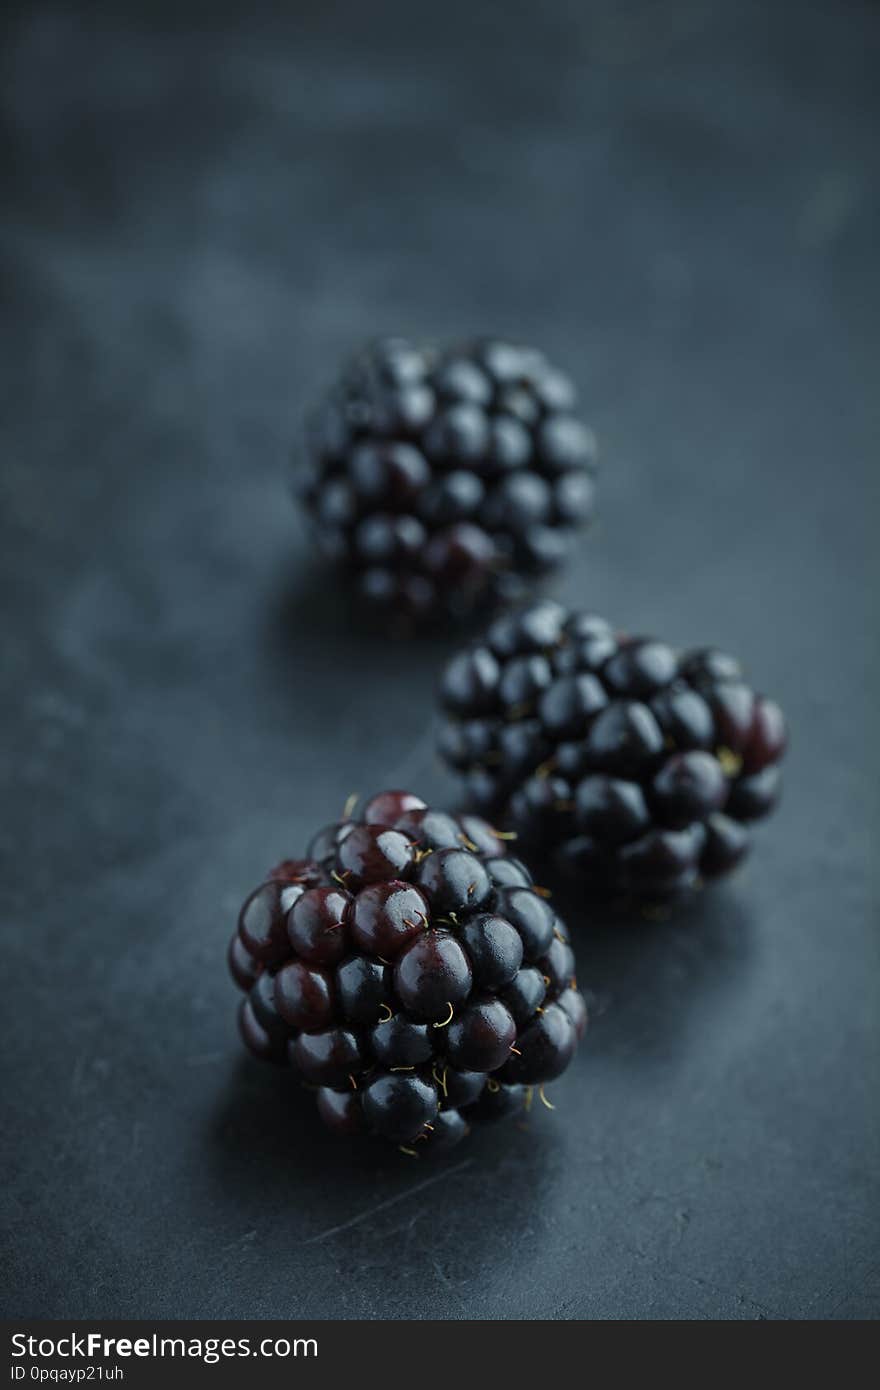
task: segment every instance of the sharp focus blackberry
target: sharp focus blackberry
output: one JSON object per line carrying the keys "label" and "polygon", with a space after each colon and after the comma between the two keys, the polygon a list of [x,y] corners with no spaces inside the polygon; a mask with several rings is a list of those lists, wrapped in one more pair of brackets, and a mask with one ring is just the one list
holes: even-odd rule
{"label": "sharp focus blackberry", "polygon": [[284,860],[245,900],[228,956],[232,976],[245,995],[238,1015],[244,1044],[258,1057],[291,1066],[316,1095],[319,1114],[338,1134],[370,1133],[417,1154],[448,1149],[468,1132],[471,1122],[512,1115],[529,1106],[533,1090],[561,1074],[571,1060],[588,1018],[574,978],[574,959],[563,925],[523,864],[508,853],[508,841],[478,816],[455,817],[432,810],[410,793],[391,791],[372,797],[358,819],[349,816],[315,834],[303,859]]}
{"label": "sharp focus blackberry", "polygon": [[442,680],[441,697],[447,715],[440,732],[440,750],[447,763],[464,776],[472,802],[518,832],[526,843],[579,874],[636,897],[661,897],[734,869],[750,847],[750,823],[771,812],[780,795],[780,762],[786,746],[786,725],[779,706],[751,689],[737,660],[711,648],[681,652],[659,641],[622,635],[601,618],[546,601],[494,621],[482,642],[454,656]]}
{"label": "sharp focus blackberry", "polygon": [[355,360],[334,391],[311,418],[307,437],[312,465],[301,494],[313,518],[321,547],[350,570],[362,595],[412,620],[433,615],[460,616],[497,600],[524,595],[534,578],[557,567],[566,555],[574,529],[592,515],[596,448],[594,436],[575,414],[576,394],[571,381],[535,350],[496,341],[480,341],[444,352],[416,347],[398,338],[376,342]]}

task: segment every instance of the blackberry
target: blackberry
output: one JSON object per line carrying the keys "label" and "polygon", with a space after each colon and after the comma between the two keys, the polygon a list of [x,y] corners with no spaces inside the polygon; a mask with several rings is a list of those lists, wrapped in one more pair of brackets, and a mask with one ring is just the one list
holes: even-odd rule
{"label": "blackberry", "polygon": [[299,490],[324,550],[349,570],[361,595],[411,620],[440,615],[459,617],[483,606],[524,595],[535,579],[563,561],[575,529],[592,514],[596,450],[593,434],[575,415],[576,393],[570,380],[533,349],[485,339],[441,352],[393,338],[374,343],[358,356],[310,420],[306,436],[311,466]]}
{"label": "blackberry", "polygon": [[231,974],[244,995],[238,1014],[243,1041],[255,1056],[290,1066],[316,1094],[319,1114],[330,1129],[346,1137],[363,1131],[396,1143],[409,1153],[447,1150],[467,1133],[472,1121],[502,1118],[528,1107],[532,1089],[560,1075],[570,1061],[587,1022],[585,1003],[576,986],[574,959],[563,924],[522,863],[508,853],[508,840],[478,815],[453,816],[432,809],[410,792],[388,791],[369,799],[358,817],[351,814],[313,836],[306,859],[285,859],[246,899],[227,955]]}
{"label": "blackberry", "polygon": [[[440,687],[445,716],[439,735],[440,754],[465,780],[471,802],[517,832],[526,844],[601,885],[637,897],[661,897],[733,870],[749,849],[749,823],[771,812],[780,795],[780,762],[786,746],[786,724],[778,705],[750,689],[737,660],[709,648],[681,653],[663,642],[618,634],[601,618],[544,601],[496,620],[480,642],[452,658]],[[527,939],[530,931],[502,901],[511,895],[512,861],[502,859],[495,906]],[[540,917],[532,901],[529,918]]]}

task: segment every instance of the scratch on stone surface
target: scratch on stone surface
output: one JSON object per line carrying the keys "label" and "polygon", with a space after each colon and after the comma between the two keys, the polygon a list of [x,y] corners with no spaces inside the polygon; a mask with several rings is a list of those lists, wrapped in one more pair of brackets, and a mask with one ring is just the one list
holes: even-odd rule
{"label": "scratch on stone surface", "polygon": [[470,1312],[466,1301],[456,1286],[443,1269],[438,1260],[435,1257],[432,1261],[432,1267],[438,1280],[447,1291],[453,1300],[463,1309]]}
{"label": "scratch on stone surface", "polygon": [[474,1159],[467,1159],[454,1167],[436,1174],[412,1186],[405,1191],[383,1201],[346,1221],[308,1238],[299,1244],[310,1245],[325,1241],[362,1223],[436,1184],[457,1174],[472,1166]]}
{"label": "scratch on stone surface", "polygon": [[683,1241],[690,1223],[691,1215],[688,1208],[680,1204],[680,1198],[675,1194],[668,1195],[658,1192],[644,1193],[634,1202],[634,1209],[638,1210],[650,1204],[655,1203],[667,1208],[674,1217],[678,1244]]}
{"label": "scratch on stone surface", "polygon": [[722,1297],[732,1298],[742,1306],[754,1308],[762,1318],[776,1319],[779,1315],[773,1310],[767,1307],[749,1295],[735,1289],[731,1289],[707,1279],[694,1275],[675,1266],[670,1264],[669,1269],[672,1274]]}
{"label": "scratch on stone surface", "polygon": [[186,1067],[196,1067],[215,1064],[222,1061],[224,1054],[220,1052],[212,1052],[188,1057],[185,1061]]}
{"label": "scratch on stone surface", "polygon": [[645,1251],[637,1250],[633,1252],[652,1268],[652,1273],[658,1274],[662,1271],[724,1298],[733,1298],[739,1305],[753,1307],[762,1317],[774,1319],[780,1316],[774,1310],[767,1307],[749,1295],[737,1289],[726,1286],[684,1270],[672,1263],[666,1264],[660,1260],[654,1259]]}
{"label": "scratch on stone surface", "polygon": [[241,1236],[223,1246],[222,1249],[224,1252],[239,1248],[252,1242],[257,1237],[257,1230],[255,1229],[245,1233]]}
{"label": "scratch on stone surface", "polygon": [[425,1215],[425,1209],[419,1206],[413,1214],[398,1225],[383,1231],[383,1238],[388,1239],[392,1238],[409,1236]]}

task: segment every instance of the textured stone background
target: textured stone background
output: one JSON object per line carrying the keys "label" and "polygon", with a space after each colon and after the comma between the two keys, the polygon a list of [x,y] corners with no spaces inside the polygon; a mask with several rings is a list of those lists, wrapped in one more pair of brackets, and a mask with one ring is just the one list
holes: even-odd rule
{"label": "textured stone background", "polygon": [[[85,7],[35,3],[12,10],[3,60],[2,423],[4,999],[0,1211],[7,1238],[4,1312],[71,1316],[622,1317],[859,1317],[878,1313],[878,1074],[877,799],[877,85],[880,15],[864,3],[454,3],[341,4]],[[580,976],[596,997],[592,1037],[530,1131],[488,1131],[437,1168],[335,1145],[286,1078],[240,1057],[222,954],[238,902],[269,860],[299,848],[351,792],[407,782],[443,802],[455,796],[427,737],[432,689],[448,637],[389,647],[356,621],[310,557],[285,496],[284,468],[306,402],[351,347],[378,329],[451,336],[487,329],[531,339],[573,370],[605,447],[601,521],[556,589],[636,630],[731,647],[789,711],[793,733],[785,803],[742,876],[661,924],[596,921],[576,906]]]}

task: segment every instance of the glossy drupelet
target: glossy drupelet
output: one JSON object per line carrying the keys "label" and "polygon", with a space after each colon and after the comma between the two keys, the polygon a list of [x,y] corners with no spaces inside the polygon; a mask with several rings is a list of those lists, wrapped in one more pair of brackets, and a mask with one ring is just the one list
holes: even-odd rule
{"label": "glossy drupelet", "polygon": [[498,600],[525,595],[536,577],[557,567],[565,558],[573,531],[592,515],[596,447],[593,435],[576,415],[576,392],[570,380],[535,350],[489,339],[446,351],[418,348],[398,338],[376,342],[355,359],[335,390],[309,420],[308,439],[311,467],[297,488],[313,519],[319,545],[351,572],[360,594],[409,621],[441,615],[459,617]]}
{"label": "glossy drupelet", "polygon": [[472,1121],[515,1115],[530,1104],[532,1092],[564,1071],[587,1024],[586,1008],[574,978],[574,960],[563,925],[505,839],[480,818],[435,812],[411,793],[392,791],[373,796],[358,817],[351,815],[315,834],[303,859],[283,861],[244,902],[228,954],[231,975],[245,994],[238,1017],[243,1041],[256,1056],[291,1066],[316,1093],[319,1115],[340,1135],[372,1133],[417,1154],[446,1150],[465,1136]]}
{"label": "glossy drupelet", "polygon": [[440,686],[445,715],[440,732],[440,750],[447,763],[463,775],[472,803],[519,833],[524,844],[587,879],[635,897],[660,898],[731,871],[750,848],[750,823],[771,812],[780,794],[780,762],[786,746],[786,725],[778,704],[752,691],[737,660],[711,648],[681,652],[662,642],[621,635],[602,618],[545,601],[494,621],[482,641],[452,658]]}

